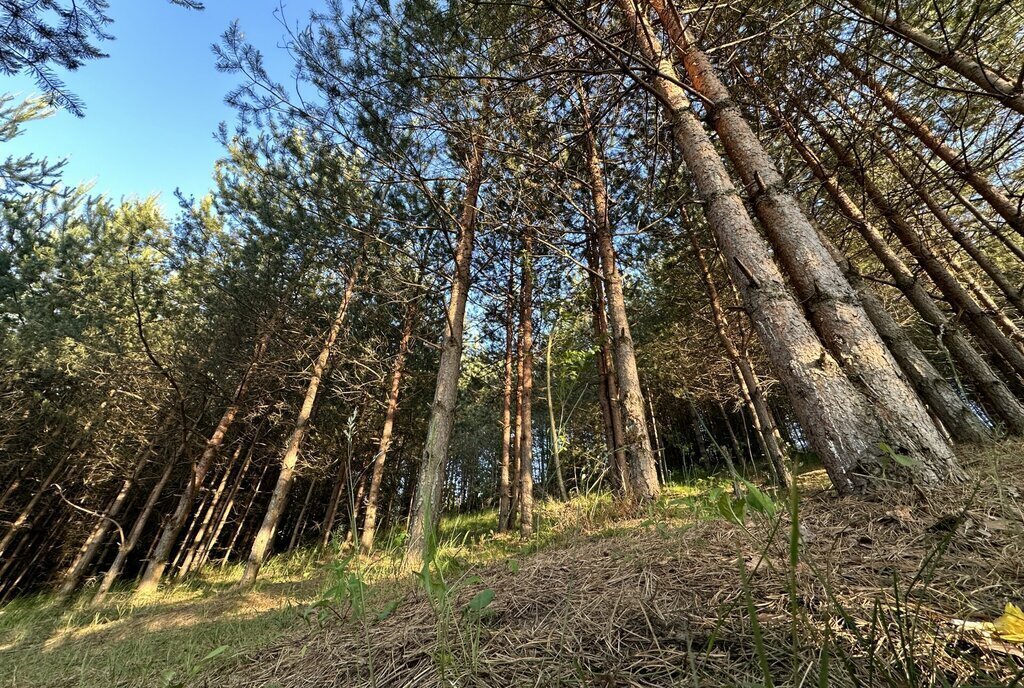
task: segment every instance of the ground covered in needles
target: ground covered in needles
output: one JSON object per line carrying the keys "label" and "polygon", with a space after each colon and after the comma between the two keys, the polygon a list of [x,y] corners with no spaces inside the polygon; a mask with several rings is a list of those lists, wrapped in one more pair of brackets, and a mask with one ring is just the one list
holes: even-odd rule
{"label": "ground covered in needles", "polygon": [[1024,449],[1017,444],[962,452],[973,480],[927,492],[911,488],[871,498],[835,498],[822,471],[809,470],[800,475],[797,528],[791,527],[792,495],[762,493],[740,484],[743,500],[734,500],[729,482],[718,477],[669,485],[660,504],[640,518],[622,518],[603,494],[543,504],[538,537],[524,544],[515,535],[491,533],[492,512],[446,519],[437,555],[427,575],[403,576],[398,565],[400,537],[369,558],[311,551],[272,561],[257,589],[242,594],[227,591],[234,570],[211,572],[141,602],[122,593],[100,610],[89,609],[83,600],[59,609],[45,598],[18,601],[0,611],[0,686],[564,686],[781,685],[986,686],[1024,682],[1024,645],[1002,631],[1005,605],[1024,603]]}
{"label": "ground covered in needles", "polygon": [[820,470],[802,475],[797,530],[791,530],[785,495],[775,498],[776,509],[749,504],[742,518],[730,517],[724,501],[675,488],[651,515],[526,556],[431,577],[431,583],[367,595],[364,605],[343,595],[328,613],[210,680],[237,686],[493,686],[843,685],[1011,685],[1024,677],[1024,646],[1001,639],[989,624],[1024,593],[1024,461],[1017,445],[965,455],[974,480],[928,493],[913,489],[871,498],[836,499]]}

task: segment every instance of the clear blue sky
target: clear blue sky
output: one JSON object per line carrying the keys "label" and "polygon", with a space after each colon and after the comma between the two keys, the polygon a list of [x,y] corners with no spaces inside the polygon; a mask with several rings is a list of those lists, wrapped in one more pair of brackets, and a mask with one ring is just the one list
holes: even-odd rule
{"label": "clear blue sky", "polygon": [[[238,19],[247,37],[265,53],[268,70],[278,80],[286,83],[291,70],[288,54],[278,48],[284,30],[272,12],[283,2],[286,20],[292,25],[307,18],[310,10],[322,8],[323,0],[206,0],[204,12],[189,11],[163,0],[111,0],[114,39],[100,46],[111,56],[85,64],[79,71],[63,75],[70,89],[86,103],[86,117],[80,120],[63,111],[48,119],[28,124],[23,134],[0,150],[0,157],[30,153],[53,160],[67,158],[64,179],[68,185],[94,180],[94,191],[114,197],[159,193],[166,208],[174,207],[173,191],[178,187],[188,195],[203,195],[211,186],[212,167],[223,151],[213,137],[220,121],[233,122],[234,112],[224,104],[224,95],[237,83],[237,77],[216,72],[210,48],[233,19]],[[30,77],[0,77],[0,91],[29,96],[36,90]]]}

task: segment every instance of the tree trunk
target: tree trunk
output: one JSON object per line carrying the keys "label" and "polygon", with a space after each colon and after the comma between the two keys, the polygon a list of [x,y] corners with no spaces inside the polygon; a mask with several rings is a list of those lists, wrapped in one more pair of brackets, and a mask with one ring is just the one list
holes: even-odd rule
{"label": "tree trunk", "polygon": [[785,463],[785,455],[777,429],[763,397],[763,389],[750,361],[736,346],[729,332],[729,323],[716,284],[695,233],[691,229],[689,236],[691,244],[711,306],[712,316],[718,338],[737,372],[739,385],[745,401],[750,408],[752,419],[759,436],[762,450],[779,487],[789,487],[790,476]]}
{"label": "tree trunk", "polygon": [[[19,531],[23,529],[51,485],[67,464],[69,460],[69,455],[65,455],[62,459],[58,461],[44,478],[30,500],[21,510],[0,542],[0,558],[4,554]],[[72,445],[72,450],[76,447]]]}
{"label": "tree trunk", "polygon": [[259,495],[263,482],[270,467],[269,462],[265,465],[249,499],[239,519],[238,524],[221,560],[221,568],[223,569],[227,564],[233,551],[243,532],[250,513]]}
{"label": "tree trunk", "polygon": [[242,483],[251,465],[259,435],[259,428],[254,435],[245,459],[234,481],[222,508],[216,518],[216,526],[210,536],[206,541],[198,560],[195,565],[197,568],[205,565],[227,522],[234,506],[236,497]]}
{"label": "tree trunk", "polygon": [[975,170],[965,156],[944,143],[928,126],[925,122],[900,104],[896,96],[875,78],[862,70],[846,55],[839,51],[832,52],[841,64],[862,84],[878,97],[888,110],[907,127],[912,134],[952,169],[972,188],[1018,233],[1024,235],[1024,219],[1021,215],[1017,206],[1004,192],[994,186],[987,177]]}
{"label": "tree trunk", "polygon": [[902,245],[928,275],[942,293],[958,311],[973,333],[995,353],[1004,359],[1018,375],[1024,376],[1024,353],[1002,333],[992,318],[987,316],[976,301],[946,268],[899,212],[890,202],[846,147],[830,132],[815,119],[805,107],[797,103],[797,107],[836,157],[841,167],[846,170],[866,193],[869,200],[883,217]]}
{"label": "tree trunk", "polygon": [[524,229],[522,239],[523,249],[522,264],[520,325],[522,346],[520,353],[522,364],[522,397],[520,411],[519,479],[520,485],[520,533],[523,538],[531,537],[533,533],[533,431],[532,407],[533,387],[533,255],[533,228],[528,224]]}
{"label": "tree trunk", "polygon": [[158,587],[176,541],[191,511],[197,494],[224,441],[247,395],[254,369],[262,362],[281,314],[276,315],[256,341],[250,360],[237,384],[231,400],[206,443],[201,457],[195,464],[174,511],[163,527],[149,562],[136,590],[136,594],[142,596],[153,593]]}
{"label": "tree trunk", "polygon": [[181,442],[176,452],[168,459],[163,471],[157,481],[150,490],[145,502],[134,522],[131,530],[125,542],[120,544],[117,555],[105,574],[91,603],[96,605],[101,603],[110,589],[121,573],[128,556],[136,547],[153,512],[157,502],[168,482],[178,461],[183,457],[187,450],[187,438]]}
{"label": "tree trunk", "polygon": [[[618,0],[645,57],[657,66],[658,73],[650,79],[673,119],[675,139],[704,203],[708,220],[731,271],[777,376],[787,388],[794,410],[839,493],[849,493],[871,489],[882,470],[881,443],[894,441],[891,433],[884,431],[869,402],[847,378],[836,361],[823,346],[803,314],[802,308],[790,293],[770,249],[751,221],[722,161],[693,110],[670,61],[665,57],[647,18],[639,16],[632,0]],[[951,475],[944,462],[934,471],[930,461],[923,461],[924,480],[937,481]],[[929,428],[937,434],[930,418],[925,417]]]}
{"label": "tree trunk", "polygon": [[551,438],[551,444],[553,463],[553,469],[555,473],[557,487],[562,501],[569,500],[562,474],[558,430],[554,408],[554,398],[552,384],[551,366],[552,362],[552,347],[559,314],[557,314],[547,338],[545,370],[546,378],[546,392]]}
{"label": "tree trunk", "polygon": [[209,532],[209,527],[219,507],[235,464],[240,456],[244,445],[240,442],[238,447],[225,467],[220,479],[200,522],[191,546],[187,554],[175,574],[175,578],[182,578],[190,572],[206,547],[207,539]]}
{"label": "tree trunk", "polygon": [[148,462],[153,447],[151,443],[140,455],[132,472],[122,483],[120,488],[108,505],[80,549],[78,556],[62,577],[62,583],[57,594],[58,599],[65,599],[76,589],[81,579],[92,565],[102,545],[124,506],[129,494]]}
{"label": "tree trunk", "polygon": [[412,512],[405,562],[408,569],[419,570],[432,555],[437,525],[439,521],[448,451],[454,422],[463,347],[464,322],[470,281],[470,272],[474,243],[478,197],[483,178],[483,142],[480,132],[475,132],[470,136],[467,166],[467,179],[459,225],[459,235],[454,257],[454,273],[446,316],[445,336],[442,344],[434,399],[428,424],[427,435]]}
{"label": "tree trunk", "polygon": [[514,377],[513,371],[514,339],[513,295],[514,287],[514,252],[510,250],[509,272],[505,314],[505,345],[502,414],[501,422],[502,436],[501,456],[499,472],[499,501],[497,531],[502,533],[508,528],[511,505],[511,454],[512,408]]}
{"label": "tree trunk", "polygon": [[304,398],[296,419],[294,427],[286,443],[281,462],[281,469],[263,521],[252,544],[245,569],[238,585],[241,589],[252,585],[271,547],[275,531],[286,506],[300,452],[319,393],[320,386],[329,365],[334,345],[341,331],[359,279],[363,257],[360,255],[351,271],[338,309],[333,319],[322,347],[313,364]]}
{"label": "tree trunk", "polygon": [[626,461],[620,408],[618,402],[618,391],[609,346],[609,336],[601,268],[593,232],[588,230],[586,240],[586,255],[591,294],[592,323],[596,345],[595,356],[599,386],[598,390],[608,452],[608,471],[613,493],[619,500],[628,501],[629,495],[628,467]]}
{"label": "tree trunk", "polygon": [[949,46],[943,41],[904,21],[898,17],[890,17],[888,11],[866,0],[845,0],[848,4],[870,20],[888,29],[891,33],[916,45],[933,59],[977,85],[983,91],[989,94],[1006,107],[1024,115],[1024,98],[1019,87],[979,60]]}
{"label": "tree trunk", "polygon": [[611,221],[608,205],[602,158],[589,118],[586,96],[581,93],[580,101],[584,124],[588,174],[593,205],[596,246],[602,269],[615,366],[623,414],[624,446],[626,450],[631,501],[641,507],[656,501],[660,493],[654,456],[647,429],[645,407],[625,303],[621,275],[616,264]]}
{"label": "tree trunk", "polygon": [[303,505],[297,518],[287,549],[288,552],[293,552],[298,544],[305,521],[311,499],[316,485],[316,481],[312,480],[307,490]]}
{"label": "tree trunk", "polygon": [[955,455],[867,317],[857,295],[827,250],[796,199],[785,187],[785,182],[705,54],[694,45],[692,37],[683,28],[671,0],[651,0],[677,50],[696,90],[711,102],[711,120],[729,157],[752,195],[752,204],[799,298],[805,303],[817,331],[852,381],[856,381],[880,422],[888,443],[916,459],[919,466],[917,480],[934,483],[959,473]]}
{"label": "tree trunk", "polygon": [[384,473],[384,467],[393,439],[393,428],[398,409],[400,392],[405,360],[412,342],[416,318],[419,311],[418,304],[419,294],[416,294],[414,302],[407,305],[399,347],[392,368],[391,384],[388,396],[384,422],[376,455],[374,459],[367,498],[360,543],[362,550],[366,552],[372,551],[377,525],[377,512],[380,488]]}
{"label": "tree trunk", "polygon": [[[785,120],[773,105],[767,105],[770,113],[826,191],[840,212],[858,231],[928,326],[946,337],[946,344],[977,383],[1002,385],[969,343],[953,329],[930,296],[842,187],[834,176],[827,172],[818,158],[798,136],[794,127]],[[990,438],[988,430],[977,416],[886,312],[880,300],[863,284],[860,276],[846,258],[833,246],[833,254],[850,280],[857,288],[868,315],[905,373],[931,409],[955,439],[968,442],[983,442]],[[995,404],[1005,409],[1011,420],[1016,414],[1014,408],[1019,406],[1007,389],[1002,392],[995,390]]]}

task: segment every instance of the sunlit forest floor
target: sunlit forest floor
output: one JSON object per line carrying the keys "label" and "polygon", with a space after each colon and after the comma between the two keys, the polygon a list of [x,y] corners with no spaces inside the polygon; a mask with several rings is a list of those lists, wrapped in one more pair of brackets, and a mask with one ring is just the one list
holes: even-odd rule
{"label": "sunlit forest floor", "polygon": [[738,501],[727,478],[690,479],[668,486],[659,505],[637,518],[618,515],[607,495],[582,495],[566,503],[544,502],[535,539],[522,543],[515,535],[492,533],[493,511],[445,519],[429,575],[402,576],[397,563],[402,541],[394,539],[370,558],[309,550],[271,560],[257,589],[243,594],[227,590],[240,571],[213,569],[144,601],[120,593],[101,609],[89,609],[85,599],[60,608],[45,596],[20,600],[0,609],[0,686],[479,686],[862,685],[869,686],[1020,685],[1024,678],[1024,644],[1015,641],[1002,616],[1006,603],[1024,604],[1024,449],[1017,443],[961,452],[973,480],[926,493],[915,488],[872,498],[835,498],[821,470],[803,471],[796,494],[765,494],[742,484]]}

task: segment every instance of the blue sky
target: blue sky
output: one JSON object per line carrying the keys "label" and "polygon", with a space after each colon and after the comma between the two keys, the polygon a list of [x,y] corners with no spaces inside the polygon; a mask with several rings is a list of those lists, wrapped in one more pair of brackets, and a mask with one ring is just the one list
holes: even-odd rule
{"label": "blue sky", "polygon": [[[86,117],[80,120],[65,112],[28,125],[21,136],[4,146],[1,156],[30,153],[53,160],[66,158],[65,183],[95,182],[94,192],[114,197],[159,193],[166,208],[175,206],[174,189],[179,188],[188,195],[203,195],[211,186],[212,166],[223,150],[212,137],[220,121],[233,121],[233,111],[223,103],[224,95],[237,83],[236,77],[216,72],[210,47],[233,19],[238,19],[247,36],[265,53],[268,69],[278,80],[287,81],[291,63],[286,53],[278,48],[284,30],[273,13],[283,2],[285,17],[291,25],[306,19],[310,10],[322,8],[323,0],[206,0],[204,12],[189,11],[163,0],[111,0],[114,39],[101,46],[111,57],[90,62],[76,72],[63,75],[70,89],[86,103]],[[28,96],[36,91],[32,79],[22,76],[0,78],[0,91]]]}

